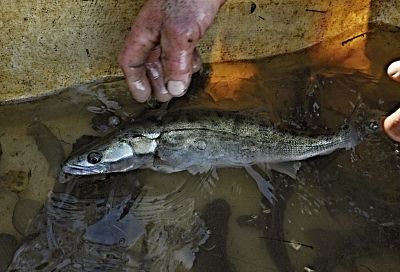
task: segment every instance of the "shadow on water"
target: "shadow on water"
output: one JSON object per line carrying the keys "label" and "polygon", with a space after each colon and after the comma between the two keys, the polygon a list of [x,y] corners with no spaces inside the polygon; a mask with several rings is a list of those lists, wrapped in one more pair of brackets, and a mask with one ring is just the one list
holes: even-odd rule
{"label": "shadow on water", "polygon": [[[327,156],[316,157],[303,162],[296,180],[275,172],[270,173],[276,201],[273,205],[265,199],[243,169],[220,169],[216,178],[215,173],[193,176],[186,172],[165,174],[142,170],[125,173],[72,178],[66,183],[55,182],[55,172],[67,154],[151,106],[136,104],[129,96],[123,80],[84,85],[64,92],[57,96],[26,104],[0,106],[0,217],[0,271],[5,271],[10,262],[9,271],[281,271],[397,271],[399,264],[400,188],[398,182],[400,171],[399,146],[380,133],[369,137],[353,150],[339,150]],[[386,114],[400,98],[400,87],[387,79],[364,74],[358,71],[316,67],[304,61],[304,51],[295,54],[255,62],[218,64],[220,68],[208,67],[194,79],[191,94],[170,103],[171,108],[204,107],[226,110],[241,110],[259,114],[282,126],[314,134],[337,130],[347,120],[353,118],[367,118],[375,112]],[[355,107],[361,100],[366,106],[362,113],[352,117]],[[231,72],[227,78],[217,73],[225,68]],[[249,67],[257,72],[250,75],[246,72]]]}

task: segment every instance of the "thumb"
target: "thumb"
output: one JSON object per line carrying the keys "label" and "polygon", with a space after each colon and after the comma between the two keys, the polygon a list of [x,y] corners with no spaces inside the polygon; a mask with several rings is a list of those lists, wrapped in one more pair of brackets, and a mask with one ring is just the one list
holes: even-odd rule
{"label": "thumb", "polygon": [[394,80],[400,82],[400,61],[394,61],[396,62],[391,63],[387,69],[387,74]]}

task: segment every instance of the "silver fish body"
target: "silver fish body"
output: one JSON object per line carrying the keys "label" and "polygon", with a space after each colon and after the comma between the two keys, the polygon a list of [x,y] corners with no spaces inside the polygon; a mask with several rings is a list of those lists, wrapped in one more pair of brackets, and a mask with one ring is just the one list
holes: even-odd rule
{"label": "silver fish body", "polygon": [[358,141],[358,134],[354,128],[350,126],[332,135],[312,137],[296,135],[278,130],[268,122],[254,116],[245,115],[235,112],[226,112],[207,110],[183,110],[168,113],[163,116],[149,115],[133,122],[73,155],[67,161],[63,168],[64,172],[76,175],[85,175],[103,173],[127,171],[140,168],[146,168],[164,172],[174,172],[187,170],[193,173],[204,172],[213,167],[234,167],[251,165],[257,163],[297,161],[320,155],[327,154],[337,149],[344,148],[348,149],[354,147]]}

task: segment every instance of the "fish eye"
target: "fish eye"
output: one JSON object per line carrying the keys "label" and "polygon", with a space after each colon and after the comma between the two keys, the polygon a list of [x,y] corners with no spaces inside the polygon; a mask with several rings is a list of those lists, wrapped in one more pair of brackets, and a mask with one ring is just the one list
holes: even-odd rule
{"label": "fish eye", "polygon": [[87,157],[87,161],[92,164],[96,164],[100,162],[102,157],[102,154],[98,152],[90,152]]}
{"label": "fish eye", "polygon": [[374,120],[370,121],[370,122],[368,126],[371,130],[375,131],[379,129],[379,125],[377,121]]}

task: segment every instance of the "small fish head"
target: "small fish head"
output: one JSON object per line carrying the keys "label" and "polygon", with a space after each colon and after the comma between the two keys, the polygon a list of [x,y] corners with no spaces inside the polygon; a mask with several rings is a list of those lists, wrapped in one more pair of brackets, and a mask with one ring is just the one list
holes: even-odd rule
{"label": "small fish head", "polygon": [[144,136],[139,136],[126,139],[112,139],[108,142],[102,142],[87,147],[73,155],[64,163],[63,172],[74,175],[83,175],[102,174],[116,172],[123,172],[139,168],[152,162],[157,143],[155,139],[150,139]]}
{"label": "small fish head", "polygon": [[367,135],[374,134],[382,131],[384,117],[384,113],[382,111],[376,110],[370,110],[368,114],[369,115],[366,115],[364,123],[363,121],[364,130],[364,134]]}
{"label": "small fish head", "polygon": [[376,119],[371,119],[368,124],[367,127],[368,132],[373,133],[381,130],[381,121]]}
{"label": "small fish head", "polygon": [[382,111],[369,109],[364,111],[355,118],[356,119],[350,120],[350,126],[353,126],[357,131],[359,140],[362,140],[373,135],[378,135],[378,133],[382,131],[383,118],[384,114]]}

